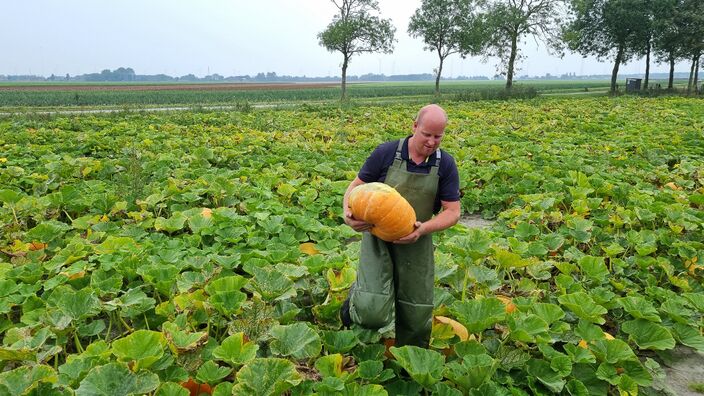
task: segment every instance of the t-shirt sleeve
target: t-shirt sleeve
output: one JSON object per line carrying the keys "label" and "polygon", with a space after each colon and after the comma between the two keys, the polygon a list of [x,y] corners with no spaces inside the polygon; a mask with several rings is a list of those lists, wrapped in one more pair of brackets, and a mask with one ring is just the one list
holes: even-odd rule
{"label": "t-shirt sleeve", "polygon": [[376,182],[380,180],[385,169],[385,163],[388,162],[390,152],[392,157],[395,151],[396,150],[389,150],[391,146],[387,143],[380,145],[369,155],[358,174],[359,178],[366,183]]}
{"label": "t-shirt sleeve", "polygon": [[443,176],[440,180],[439,185],[439,196],[440,200],[450,202],[459,201],[461,196],[459,189],[459,174],[455,160],[451,156],[447,155],[447,159],[446,172],[443,172]]}

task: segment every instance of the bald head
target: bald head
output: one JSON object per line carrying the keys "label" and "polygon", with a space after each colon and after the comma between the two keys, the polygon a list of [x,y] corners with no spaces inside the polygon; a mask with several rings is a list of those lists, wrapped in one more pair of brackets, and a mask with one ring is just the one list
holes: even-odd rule
{"label": "bald head", "polygon": [[418,125],[422,125],[425,123],[431,123],[436,126],[442,125],[442,130],[447,125],[448,119],[446,112],[439,105],[435,104],[430,104],[421,108],[418,113],[415,121]]}

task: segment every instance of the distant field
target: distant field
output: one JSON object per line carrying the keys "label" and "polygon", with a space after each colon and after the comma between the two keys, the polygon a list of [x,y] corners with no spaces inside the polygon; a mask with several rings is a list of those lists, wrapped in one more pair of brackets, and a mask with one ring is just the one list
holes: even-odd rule
{"label": "distant field", "polygon": [[[307,101],[328,102],[340,98],[339,84],[321,83],[288,83],[268,84],[246,83],[235,84],[227,83],[186,84],[180,83],[79,83],[55,83],[0,83],[0,107],[10,109],[29,107],[152,107],[180,105],[230,105],[244,103],[267,103],[276,104]],[[371,102],[382,100],[430,100],[434,94],[434,81],[417,82],[391,82],[351,83],[348,87],[349,97],[356,100],[367,100]],[[603,93],[608,89],[609,80],[530,80],[518,81],[515,85],[533,87],[541,94],[559,95],[564,94]],[[441,83],[441,91],[445,97],[475,91],[502,89],[504,81],[446,81]],[[664,81],[652,81],[664,85]]]}

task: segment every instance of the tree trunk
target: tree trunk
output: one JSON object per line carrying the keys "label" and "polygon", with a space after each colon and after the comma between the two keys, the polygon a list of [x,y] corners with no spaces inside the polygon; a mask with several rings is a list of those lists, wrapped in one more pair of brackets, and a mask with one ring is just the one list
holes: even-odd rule
{"label": "tree trunk", "polygon": [[342,67],[341,89],[341,101],[347,100],[346,99],[346,75],[348,64],[348,57],[346,56],[345,55]]}
{"label": "tree trunk", "polygon": [[513,76],[514,72],[514,66],[515,60],[517,53],[517,35],[512,37],[511,51],[508,64],[507,77],[506,86],[506,90],[512,89]]}
{"label": "tree trunk", "polygon": [[440,80],[443,67],[443,62],[444,60],[442,56],[440,56],[440,61],[439,66],[437,70],[435,85],[435,95],[439,95],[440,94],[439,85]]}
{"label": "tree trunk", "polygon": [[616,93],[616,87],[617,77],[621,61],[623,54],[623,45],[619,45],[617,54],[612,72],[610,91],[612,95]]}
{"label": "tree trunk", "polygon": [[675,59],[673,54],[671,53],[669,57],[670,68],[669,75],[668,86],[668,90],[672,90],[674,88],[673,83],[674,79],[674,75]]}
{"label": "tree trunk", "polygon": [[692,59],[692,64],[690,69],[690,73],[688,81],[687,89],[687,93],[690,94],[692,90],[692,86],[694,74],[696,63],[697,58],[693,58],[695,59]]}
{"label": "tree trunk", "polygon": [[702,58],[698,57],[697,60],[694,73],[694,77],[693,84],[695,93],[699,94],[700,93],[698,87],[698,73],[701,59]]}
{"label": "tree trunk", "polygon": [[649,86],[650,60],[651,48],[651,43],[649,38],[647,45],[646,58],[646,67],[644,83],[644,90],[647,90]]}

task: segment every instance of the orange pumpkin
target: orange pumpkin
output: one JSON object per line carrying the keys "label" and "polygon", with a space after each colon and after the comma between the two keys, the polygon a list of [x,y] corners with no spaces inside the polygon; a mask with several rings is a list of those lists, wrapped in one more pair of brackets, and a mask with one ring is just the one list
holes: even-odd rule
{"label": "orange pumpkin", "polygon": [[372,234],[385,241],[394,241],[413,232],[416,219],[415,211],[408,201],[404,198],[392,187],[386,184],[377,182],[363,184],[356,187],[350,192],[349,204],[353,217],[358,220],[362,220],[373,225],[370,231]]}

